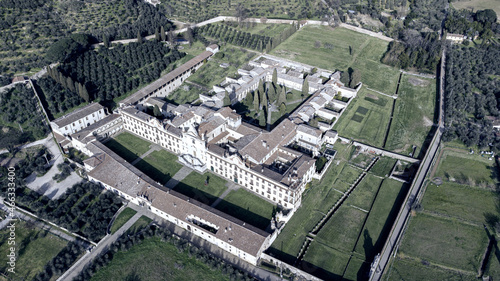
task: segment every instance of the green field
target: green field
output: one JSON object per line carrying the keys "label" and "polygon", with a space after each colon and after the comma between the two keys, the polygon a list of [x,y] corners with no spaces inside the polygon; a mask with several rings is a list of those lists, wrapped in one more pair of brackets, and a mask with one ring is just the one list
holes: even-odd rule
{"label": "green field", "polygon": [[265,36],[273,37],[290,27],[290,24],[279,24],[257,23],[244,23],[240,25],[236,22],[223,22],[227,25],[240,31]]}
{"label": "green field", "polygon": [[466,271],[473,273],[477,273],[480,261],[488,242],[486,232],[483,226],[474,226],[466,224],[453,220],[431,216],[419,212],[417,216],[413,217],[406,232],[400,247],[400,255],[416,257],[434,263]]}
{"label": "green field", "polygon": [[363,169],[365,169],[372,161],[375,156],[370,154],[362,153],[357,153],[359,154],[354,154],[350,161],[350,163],[354,165]]}
{"label": "green field", "polygon": [[402,78],[394,110],[394,114],[385,148],[406,155],[413,151],[412,146],[416,146],[415,156],[419,156],[422,151],[422,147],[426,146],[425,142],[431,139],[429,135],[432,129],[434,118],[436,95],[436,83],[435,79],[427,79],[406,75],[405,74]]}
{"label": "green field", "polygon": [[[357,69],[361,72],[361,80],[364,85],[371,88],[391,95],[395,93],[399,75],[398,69],[383,64],[379,61],[387,49],[388,42],[363,34],[343,28],[334,28],[316,25],[307,25],[297,32],[271,52],[271,54],[317,67],[332,70],[336,70],[347,71],[349,67]],[[333,45],[332,49],[324,48],[325,43]],[[321,47],[317,48],[314,45],[317,40],[321,43]],[[352,55],[349,50],[352,47]]]}
{"label": "green field", "polygon": [[121,227],[131,218],[138,212],[130,208],[125,208],[116,218],[112,225],[110,230],[112,234],[114,233]]}
{"label": "green field", "polygon": [[[319,232],[315,240],[335,249],[341,250],[347,252],[353,251],[359,234],[362,229],[367,213],[347,205],[342,205],[327,222]],[[324,256],[320,258],[329,258]]]}
{"label": "green field", "polygon": [[433,266],[428,266],[424,265],[420,262],[411,260],[401,259],[397,258],[391,268],[388,274],[388,278],[383,280],[398,281],[402,280],[411,281],[434,280],[452,281],[456,280],[467,281],[471,281],[478,280],[475,274],[466,274]]}
{"label": "green field", "polygon": [[274,205],[262,199],[250,192],[242,188],[237,190],[233,190],[216,205],[215,208],[261,229],[265,230],[268,226],[272,218],[275,207]]}
{"label": "green field", "polygon": [[388,175],[390,173],[396,162],[396,160],[388,157],[383,156],[379,158],[379,159],[375,164],[370,170],[369,172],[375,174],[375,175],[384,177]]}
{"label": "green field", "polygon": [[342,192],[346,192],[352,185],[361,174],[362,172],[361,170],[353,167],[354,166],[349,165],[345,165],[337,179],[335,181],[333,185],[334,188]]}
{"label": "green field", "polygon": [[[205,204],[210,205],[215,202],[220,195],[227,189],[226,185],[227,181],[211,173],[206,172],[202,175],[198,173],[193,171],[190,174],[174,187],[174,190]],[[207,181],[208,178],[208,184],[205,184]]]}
{"label": "green field", "polygon": [[136,136],[130,133],[126,132],[122,132],[117,136],[112,139],[110,139],[104,144],[109,148],[127,161],[131,162],[149,150],[151,143]]}
{"label": "green field", "polygon": [[431,183],[427,188],[422,204],[425,211],[429,212],[438,213],[446,216],[453,217],[479,224],[485,223],[485,214],[495,210],[498,202],[498,194],[495,192],[483,189],[455,184],[449,183],[445,183],[437,187]]}
{"label": "green field", "polygon": [[498,183],[498,175],[497,166],[495,165],[495,161],[490,161],[487,157],[482,157],[476,154],[472,155],[469,154],[465,151],[461,152],[448,150],[444,152],[444,153],[435,176],[440,177],[445,181],[455,182],[457,183],[480,187],[486,187],[495,188]]}
{"label": "green field", "polygon": [[[15,233],[16,249],[16,255],[15,274],[9,274],[7,280],[32,280],[34,276],[43,271],[45,265],[50,261],[66,246],[68,242],[48,232],[37,227],[30,223],[18,220],[16,223]],[[10,267],[7,264],[8,259],[6,255],[10,253],[9,248],[13,246],[6,243],[11,231],[4,227],[0,232],[0,250],[1,254],[0,259],[1,264],[0,268],[3,273]]]}
{"label": "green field", "polygon": [[143,215],[127,230],[127,233],[134,234],[137,232],[142,230],[152,222],[152,219],[149,218]]}
{"label": "green field", "polygon": [[[500,6],[497,0],[463,0],[459,1],[454,1],[450,3],[455,9],[467,9],[475,11],[479,10],[488,9],[493,9],[496,13],[498,16],[500,13]],[[498,18],[497,21],[498,23]]]}
{"label": "green field", "polygon": [[[393,103],[392,99],[379,94],[364,88],[358,93],[358,95],[348,107],[335,125],[333,129],[337,131],[342,136],[358,140],[371,145],[381,147],[383,144],[387,129]],[[360,107],[368,109],[367,115],[360,115],[356,112]]]}
{"label": "green field", "polygon": [[371,174],[367,174],[350,195],[346,200],[344,204],[350,205],[369,211],[374,200],[376,194],[383,180]]}
{"label": "green field", "polygon": [[176,162],[177,156],[174,154],[162,149],[162,150],[152,152],[152,153],[135,164],[135,168],[136,167],[154,180],[161,183],[163,185],[181,169],[182,165]]}
{"label": "green field", "polygon": [[[349,260],[349,255],[331,248],[315,241],[313,241],[309,247],[306,254],[303,259],[301,267],[307,266],[310,272],[312,270],[316,276],[319,276],[325,280],[342,280],[342,276],[345,268]],[[328,255],[328,259],[323,258]],[[319,267],[319,269],[315,269],[314,267]]]}
{"label": "green field", "polygon": [[223,280],[230,280],[218,270],[213,271],[204,263],[197,260],[194,256],[190,257],[187,252],[180,253],[173,244],[166,242],[162,242],[160,238],[146,238],[142,243],[136,245],[126,251],[121,251],[114,255],[113,260],[106,266],[100,269],[91,279],[92,281],[127,280],[146,280],[150,281],[161,280],[212,280],[216,281]]}
{"label": "green field", "polygon": [[370,271],[369,270],[370,264],[369,263],[357,258],[353,257],[351,257],[351,258],[343,276],[344,280],[365,280],[367,275],[366,273]]}
{"label": "green field", "polygon": [[381,249],[391,229],[392,225],[385,222],[389,221],[393,221],[396,217],[407,190],[408,186],[391,179],[385,179],[382,184],[368,216],[358,241],[356,245],[355,252],[359,254],[368,261],[372,261],[376,254],[376,251]]}

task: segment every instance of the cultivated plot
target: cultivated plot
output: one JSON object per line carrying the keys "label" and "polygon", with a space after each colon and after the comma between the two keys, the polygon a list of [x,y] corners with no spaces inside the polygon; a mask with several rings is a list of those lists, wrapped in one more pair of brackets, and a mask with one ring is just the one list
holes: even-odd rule
{"label": "cultivated plot", "polygon": [[110,139],[104,144],[109,148],[117,154],[124,159],[129,162],[133,161],[143,154],[149,150],[150,142],[142,139],[130,133],[126,132],[122,132],[117,136],[112,139]]}

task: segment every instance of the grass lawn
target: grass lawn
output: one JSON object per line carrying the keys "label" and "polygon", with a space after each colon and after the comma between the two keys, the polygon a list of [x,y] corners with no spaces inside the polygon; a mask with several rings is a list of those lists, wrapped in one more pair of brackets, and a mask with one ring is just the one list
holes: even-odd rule
{"label": "grass lawn", "polygon": [[132,234],[137,232],[148,226],[152,221],[153,220],[145,216],[141,216],[127,231],[127,233],[131,233]]}
{"label": "grass lawn", "polygon": [[396,160],[392,158],[384,156],[383,156],[379,158],[379,159],[375,164],[370,170],[369,172],[375,174],[375,175],[384,177],[389,175],[396,162]]}
{"label": "grass lawn", "polygon": [[[357,98],[353,100],[334,127],[334,130],[338,130],[339,135],[358,140],[365,143],[376,146],[381,147],[383,144],[387,129],[393,103],[392,99],[379,94],[364,88],[358,93]],[[364,116],[355,112],[361,107],[369,110]]]}
{"label": "grass lawn", "polygon": [[244,32],[248,32],[252,34],[260,34],[258,35],[273,37],[290,27],[290,24],[270,24],[266,23],[264,24],[260,23],[254,24],[256,23],[242,24],[241,23],[241,27],[235,22],[226,22],[227,25],[240,31]]}
{"label": "grass lawn", "polygon": [[500,277],[500,250],[498,247],[498,241],[497,241],[492,250],[489,257],[489,261],[487,267],[486,265],[484,276],[490,276],[496,279],[496,278]]}
{"label": "grass lawn", "polygon": [[[185,82],[185,83],[171,93],[167,98],[168,103],[179,104],[177,105],[191,103],[198,99],[199,98],[199,94],[203,94],[209,91],[204,90],[192,85]],[[185,86],[189,87],[185,90],[184,88]],[[202,68],[204,67],[203,65]]]}
{"label": "grass lawn", "polygon": [[336,249],[350,252],[353,250],[366,217],[367,213],[347,205],[342,205],[325,224],[318,234],[315,240]]}
{"label": "grass lawn", "polygon": [[336,160],[340,161],[337,165],[335,161],[330,167],[321,181],[313,181],[310,187],[303,193],[301,206],[295,213],[272,245],[269,251],[271,254],[289,263],[293,263],[301,248],[306,236],[321,219],[324,215],[335,203],[340,198],[341,194],[334,190],[333,184],[344,167],[348,159],[350,159],[353,147],[349,145],[336,142],[333,148],[337,151]]}
{"label": "grass lawn", "polygon": [[259,228],[265,230],[269,224],[272,217],[275,206],[272,204],[258,197],[252,193],[242,188],[236,190],[232,190],[220,203],[215,206],[215,208]]}
{"label": "grass lawn", "polygon": [[[15,231],[16,236],[15,239],[16,257],[15,274],[8,274],[8,281],[9,280],[32,280],[36,274],[42,272],[45,265],[50,261],[66,246],[68,242],[44,230],[38,228],[27,222],[21,221],[17,221]],[[14,246],[8,244],[7,240],[10,235],[10,230],[4,227],[0,232],[0,251],[2,254],[0,257],[1,264],[0,269],[3,272],[8,273],[6,269],[10,268],[7,264],[8,259],[7,256],[10,252],[9,248]]]}
{"label": "grass lawn", "polygon": [[462,274],[455,271],[447,270],[433,266],[428,266],[424,265],[420,262],[411,260],[397,258],[394,262],[388,274],[387,278],[384,277],[383,280],[396,281],[404,280],[409,281],[436,280],[450,280],[448,281],[456,280],[469,281],[478,280],[474,274]]}
{"label": "grass lawn", "polygon": [[130,162],[136,159],[141,155],[148,151],[151,143],[136,136],[130,133],[126,132],[122,132],[117,136],[115,138],[111,139],[105,143],[106,146],[123,158],[127,161]]}
{"label": "grass lawn", "polygon": [[[399,75],[399,70],[381,63],[380,59],[387,50],[388,42],[363,34],[343,28],[334,28],[316,25],[307,25],[297,32],[271,52],[271,54],[325,69],[347,71],[349,67],[357,69],[361,72],[361,81],[368,87],[389,94],[395,93]],[[316,40],[322,44],[319,48],[314,47]],[[324,43],[333,45],[332,49],[325,48]]]}
{"label": "grass lawn", "polygon": [[343,276],[344,280],[366,280],[367,278],[370,267],[370,263],[354,257],[353,256],[350,260],[348,265]]}
{"label": "grass lawn", "polygon": [[182,167],[182,165],[176,162],[177,156],[174,154],[162,149],[163,150],[155,151],[153,152],[146,157],[140,160],[135,166],[136,167],[156,181],[164,184],[179,171]]}
{"label": "grass lawn", "polygon": [[406,193],[408,186],[395,180],[389,179],[385,179],[382,185],[369,214],[356,246],[355,251],[363,257],[368,262],[372,261],[376,254],[380,252],[390,231]]}
{"label": "grass lawn", "polygon": [[325,280],[342,280],[342,276],[349,260],[349,255],[346,254],[331,248],[315,241],[313,241],[309,247],[306,254],[303,259],[302,263],[302,267],[308,267],[306,271],[311,272]]}
{"label": "grass lawn", "polygon": [[[213,174],[207,172],[202,175],[198,173],[193,171],[184,179],[180,183],[175,186],[174,190],[192,198],[205,204],[210,205],[215,202],[220,195],[227,189],[226,185],[227,181]],[[208,177],[208,183],[206,186],[205,184]]]}
{"label": "grass lawn", "polygon": [[460,1],[455,1],[451,4],[454,8],[458,10],[461,9],[473,9],[474,11],[486,9],[491,9],[495,10],[496,14],[500,14],[500,5],[498,5],[498,1],[494,0],[462,0]]}
{"label": "grass lawn", "polygon": [[393,119],[386,144],[387,149],[407,155],[413,151],[412,146],[416,146],[415,156],[417,156],[422,152],[422,147],[426,147],[425,141],[431,139],[427,137],[431,133],[434,118],[436,94],[436,83],[435,79],[428,79],[413,77],[415,76],[404,75],[401,80],[401,84],[395,106]]}
{"label": "grass lawn", "polygon": [[111,233],[113,234],[121,227],[131,218],[137,213],[136,211],[130,208],[125,208],[116,218],[111,227]]}
{"label": "grass lawn", "polygon": [[442,214],[446,216],[450,216],[480,224],[485,223],[485,214],[495,212],[498,201],[498,194],[488,190],[449,183],[445,183],[439,186],[435,186],[434,184],[429,184],[422,202],[422,205],[425,211]]}
{"label": "grass lawn", "polygon": [[453,220],[435,217],[423,213],[419,213],[409,221],[410,223],[400,247],[400,256],[410,256],[446,266],[466,271],[473,273],[477,273],[480,261],[488,242],[488,240],[485,230],[482,226],[473,226]]}
{"label": "grass lawn", "polygon": [[343,168],[342,171],[338,177],[335,181],[333,187],[338,190],[342,192],[346,192],[361,174],[363,172],[359,169],[355,168],[350,165],[346,164]]}
{"label": "grass lawn", "polygon": [[382,183],[382,179],[381,179],[370,174],[367,174],[345,201],[344,204],[350,205],[361,208],[365,210],[369,211],[371,207],[376,194]]}
{"label": "grass lawn", "polygon": [[107,280],[146,280],[150,281],[161,280],[229,280],[227,276],[222,274],[219,270],[213,271],[205,264],[194,257],[189,257],[188,252],[179,253],[175,246],[167,242],[163,242],[156,237],[146,239],[141,243],[134,246],[127,251],[121,251],[116,254],[111,262],[106,266],[100,269],[91,279],[92,281]]}
{"label": "grass lawn", "polygon": [[435,175],[437,177],[441,177],[444,181],[448,181],[480,187],[488,187],[495,188],[498,183],[498,175],[497,166],[495,165],[495,161],[489,161],[486,157],[482,157],[476,154],[471,155],[466,152],[459,152],[447,150],[443,155],[437,171]]}
{"label": "grass lawn", "polygon": [[368,154],[364,153],[358,153],[360,154],[355,154],[352,159],[351,157],[350,163],[363,169],[365,169],[371,162],[375,156],[373,155]]}

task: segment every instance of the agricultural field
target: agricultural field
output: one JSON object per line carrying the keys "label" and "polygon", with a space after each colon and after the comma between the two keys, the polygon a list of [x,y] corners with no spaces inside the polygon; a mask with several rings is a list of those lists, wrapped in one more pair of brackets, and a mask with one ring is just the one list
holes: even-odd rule
{"label": "agricultural field", "polygon": [[[397,181],[376,176],[368,173],[350,195],[326,222],[311,242],[298,266],[316,276],[329,280],[339,280],[343,278],[353,280],[366,278],[367,270],[374,257],[381,249],[399,209],[392,206],[399,206],[406,195],[407,186]],[[268,251],[270,255],[277,257],[288,263],[294,264],[307,236],[312,237],[310,233],[328,210],[337,202],[348,187],[347,182],[353,183],[363,171],[359,168],[352,166],[352,162],[361,163],[372,158],[362,154],[356,154],[353,146],[337,142],[333,148],[338,151],[335,159],[321,182],[313,181],[310,188],[305,191],[302,204],[274,242]]]}
{"label": "agricultural field", "polygon": [[206,280],[221,281],[229,280],[228,276],[223,274],[219,271],[214,271],[202,261],[198,261],[194,256],[189,256],[187,251],[180,253],[174,245],[170,243],[161,241],[160,237],[146,238],[142,243],[134,246],[128,250],[118,252],[110,263],[104,267],[98,270],[96,274],[90,279],[93,281],[106,280],[149,280],[153,281],[158,280]]}
{"label": "agricultural field", "polygon": [[238,31],[251,33],[252,34],[256,34],[264,36],[273,37],[289,28],[291,24],[274,24],[262,23],[246,22],[239,24],[236,22],[223,22],[225,24],[238,30]]}
{"label": "agricultural field", "polygon": [[265,230],[269,225],[276,208],[276,206],[246,190],[242,188],[230,191],[215,207],[217,209],[261,229]]}
{"label": "agricultural field", "polygon": [[442,160],[439,164],[435,177],[440,177],[444,181],[446,181],[473,186],[488,188],[495,188],[499,181],[498,176],[498,169],[494,160],[488,160],[487,156],[481,156],[476,154],[470,155],[468,151],[447,149],[443,155]]}
{"label": "agricultural field", "polygon": [[432,137],[430,134],[433,128],[436,97],[436,79],[430,79],[418,78],[414,76],[403,75],[394,109],[394,115],[389,132],[385,148],[399,153],[407,155],[413,151],[412,146],[416,146],[414,157],[418,157],[421,154],[425,153],[426,148]]}
{"label": "agricultural field", "polygon": [[[411,276],[415,280],[471,280],[476,276],[481,265],[481,260],[488,244],[489,236],[495,235],[498,230],[498,219],[500,215],[498,208],[499,198],[495,187],[498,181],[495,162],[476,154],[469,154],[469,150],[453,148],[447,143],[431,175],[432,181],[427,185],[422,201],[413,212],[398,252],[391,265],[386,272],[384,280],[400,280],[401,276]],[[495,279],[500,277],[500,267],[498,261],[498,247],[496,242],[486,263],[484,276],[490,276]],[[439,185],[433,184],[438,181]]]}
{"label": "agricultural field", "polygon": [[178,163],[177,162],[178,157],[174,154],[163,149],[153,152],[135,164],[135,167],[142,171],[154,180],[158,182],[163,185],[171,178],[182,168],[182,164]]}
{"label": "agricultural field", "polygon": [[388,175],[391,171],[396,163],[396,160],[385,156],[383,156],[379,158],[379,159],[375,164],[370,170],[370,174],[371,173],[378,176],[384,177]]}
{"label": "agricultural field", "polygon": [[210,205],[215,202],[220,195],[227,189],[226,185],[227,181],[211,173],[205,172],[207,173],[201,174],[194,171],[190,173],[190,174],[174,187],[174,190],[205,204]]}
{"label": "agricultural field", "polygon": [[122,132],[122,133],[112,139],[108,140],[105,145],[124,159],[129,162],[133,161],[143,154],[149,150],[150,143],[130,133],[126,132]]}
{"label": "agricultural field", "polygon": [[[32,280],[38,273],[42,272],[46,264],[54,258],[68,243],[68,242],[50,233],[35,226],[31,223],[17,220],[16,225],[16,267],[14,275],[8,274],[8,280]],[[4,227],[0,232],[0,250],[3,253],[0,257],[1,266],[0,268],[2,272],[6,272],[8,258],[7,255],[11,246],[6,242],[10,234],[10,230]]]}
{"label": "agricultural field", "polygon": [[393,100],[377,93],[364,88],[363,87],[355,99],[350,104],[334,127],[333,129],[337,131],[341,136],[351,138],[375,146],[381,147],[383,144],[387,129],[393,104]]}
{"label": "agricultural field", "polygon": [[[331,70],[332,71],[337,70],[346,71],[350,68],[357,69],[361,72],[361,80],[365,87],[371,88],[382,92],[391,95],[395,93],[399,75],[399,69],[381,64],[380,59],[387,50],[388,42],[363,34],[342,28],[336,28],[314,25],[307,25],[293,35],[288,39],[273,50],[271,54],[317,67]],[[314,47],[317,40],[320,46],[319,48]]]}
{"label": "agricultural field", "polygon": [[459,1],[454,1],[450,3],[455,9],[467,9],[475,11],[479,10],[488,9],[493,9],[496,13],[497,15],[500,14],[500,5],[498,5],[498,1],[494,0],[457,0]]}

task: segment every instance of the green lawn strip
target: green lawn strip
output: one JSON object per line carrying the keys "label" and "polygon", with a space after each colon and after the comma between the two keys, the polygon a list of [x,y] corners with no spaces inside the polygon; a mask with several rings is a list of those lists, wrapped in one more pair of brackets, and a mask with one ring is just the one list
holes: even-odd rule
{"label": "green lawn strip", "polygon": [[[399,75],[398,69],[383,64],[379,61],[387,49],[388,42],[363,34],[343,28],[338,28],[332,29],[329,27],[308,25],[304,27],[272,51],[271,54],[300,62],[324,69],[347,71],[349,67],[357,69],[361,72],[361,80],[366,86],[385,93],[390,94],[395,93]],[[314,46],[316,41],[321,42],[321,47],[317,48]],[[330,44],[334,47],[332,49],[325,47],[325,43]]]}
{"label": "green lawn strip", "polygon": [[353,150],[352,146],[340,142],[336,142],[334,148],[337,152],[335,159],[341,162],[337,164],[335,162],[331,165],[321,181],[315,181],[311,182],[310,187],[303,193],[301,206],[286,225],[269,249],[269,253],[288,263],[293,264],[304,242],[306,236],[321,219],[324,215],[336,202],[341,194],[334,190],[334,185],[332,184],[336,179],[350,158]]}
{"label": "green lawn strip", "polygon": [[161,184],[164,184],[179,171],[182,167],[182,165],[176,162],[177,156],[172,153],[162,149],[162,150],[152,152],[152,153],[135,164],[135,167],[143,172],[153,179]]}
{"label": "green lawn strip", "polygon": [[343,280],[366,280],[369,273],[370,267],[370,262],[366,262],[362,260],[355,257],[351,257],[344,274],[343,276]]}
{"label": "green lawn strip", "polygon": [[404,280],[409,281],[436,280],[457,280],[470,281],[477,280],[474,274],[469,274],[471,275],[460,273],[455,271],[447,270],[434,266],[424,265],[418,261],[397,258],[394,262],[388,274],[388,278],[383,280],[396,281]]}
{"label": "green lawn strip", "polygon": [[250,224],[259,228],[265,230],[269,224],[273,214],[275,207],[274,205],[262,199],[250,192],[241,188],[237,190],[232,190],[220,203],[215,206],[215,208]]}
{"label": "green lawn strip", "polygon": [[342,192],[346,192],[361,174],[363,172],[359,169],[355,168],[350,165],[346,164],[343,168],[340,174],[335,181],[333,187],[338,190]]}
{"label": "green lawn strip", "polygon": [[333,215],[326,223],[317,235],[316,240],[333,248],[349,252],[353,250],[359,234],[363,226],[367,213],[347,205],[344,203]]}
{"label": "green lawn strip", "polygon": [[[202,175],[198,173],[193,171],[188,176],[175,186],[174,190],[203,203],[209,205],[215,202],[220,195],[227,189],[226,185],[227,181],[213,174],[207,172]],[[205,184],[208,177],[208,183],[206,186]]]}
{"label": "green lawn strip", "polygon": [[437,187],[431,183],[427,188],[422,203],[422,205],[425,211],[436,213],[469,221],[479,224],[485,223],[485,215],[489,213],[497,213],[498,194],[495,192],[483,189],[456,184],[449,183],[445,183]]}
{"label": "green lawn strip", "polygon": [[[334,127],[341,136],[355,139],[368,144],[376,146],[382,146],[390,117],[392,105],[392,100],[375,92],[362,88],[357,97],[350,104]],[[356,112],[360,107],[368,110],[364,117]],[[370,98],[369,96],[373,96],[375,98]]]}
{"label": "green lawn strip", "polygon": [[111,233],[113,234],[121,227],[131,218],[138,212],[130,208],[125,208],[116,218],[111,227]]}
{"label": "green lawn strip", "polygon": [[122,132],[122,133],[106,142],[105,145],[109,148],[127,161],[130,162],[136,159],[141,155],[148,151],[151,143],[127,132]]}
{"label": "green lawn strip", "polygon": [[370,170],[369,173],[375,174],[375,175],[384,177],[388,176],[395,164],[397,160],[394,159],[389,157],[383,156],[379,158],[379,159]]}
{"label": "green lawn strip", "polygon": [[365,169],[371,162],[375,156],[370,154],[360,153],[358,154],[350,160],[350,163],[354,165],[363,169]]}
{"label": "green lawn strip", "polygon": [[394,221],[398,213],[407,191],[408,186],[400,182],[389,179],[385,179],[377,195],[356,245],[355,251],[365,258],[366,261],[370,263],[372,261],[376,254],[380,252],[391,229]]}
{"label": "green lawn strip", "polygon": [[162,242],[160,238],[154,237],[145,239],[142,243],[134,246],[126,251],[121,251],[115,254],[112,261],[106,266],[100,269],[91,279],[92,281],[107,280],[146,280],[150,281],[161,280],[211,280],[215,281],[222,280],[230,280],[227,276],[222,274],[219,270],[213,271],[204,263],[197,260],[194,256],[190,257],[187,252],[179,253],[175,246],[167,242]]}
{"label": "green lawn strip", "polygon": [[481,187],[495,187],[498,182],[498,171],[494,161],[487,160],[488,158],[477,155],[471,155],[448,150],[444,153],[435,176],[440,177],[445,181],[454,181],[458,183]]}
{"label": "green lawn strip", "polygon": [[250,23],[248,24],[242,24],[241,27],[238,25],[230,25],[231,27],[243,32],[247,32],[253,34],[260,34],[258,35],[273,37],[279,34],[291,26],[288,24],[276,24]]}
{"label": "green lawn strip", "polygon": [[490,276],[494,278],[496,278],[500,277],[500,250],[498,244],[498,240],[493,247],[493,248],[490,253],[488,263],[485,269],[484,276]]}
{"label": "green lawn strip", "polygon": [[349,260],[349,255],[331,248],[316,241],[312,241],[302,261],[301,267],[307,271],[325,280],[342,280],[342,276]]}
{"label": "green lawn strip", "polygon": [[11,267],[6,263],[10,260],[7,256],[10,252],[10,248],[14,246],[16,254],[15,269],[15,274],[8,274],[8,280],[31,280],[39,273],[43,271],[46,264],[50,261],[66,246],[68,242],[56,236],[45,230],[38,228],[31,223],[18,220],[15,225],[15,245],[9,244],[8,239],[10,236],[10,231],[7,227],[0,230],[0,252],[3,253],[0,257],[0,270],[7,274],[7,269]]}
{"label": "green lawn strip", "polygon": [[435,79],[428,79],[406,75],[402,77],[394,111],[394,115],[386,144],[386,148],[390,150],[405,154],[411,153],[413,144],[417,147],[414,155],[418,156],[426,140],[431,138],[427,137],[431,131],[434,120],[436,93],[436,83]]}
{"label": "green lawn strip", "polygon": [[152,221],[153,220],[148,217],[144,216],[141,216],[127,231],[127,233],[133,234],[141,230],[150,224]]}
{"label": "green lawn strip", "polygon": [[400,249],[400,253],[438,264],[471,272],[472,273],[477,273],[480,261],[488,242],[488,240],[484,227],[468,225],[455,220],[440,218],[422,213],[418,213],[411,221],[402,242]]}
{"label": "green lawn strip", "polygon": [[344,204],[350,205],[361,208],[365,210],[369,211],[376,194],[383,180],[379,178],[370,174],[367,174],[345,201]]}

